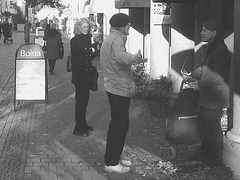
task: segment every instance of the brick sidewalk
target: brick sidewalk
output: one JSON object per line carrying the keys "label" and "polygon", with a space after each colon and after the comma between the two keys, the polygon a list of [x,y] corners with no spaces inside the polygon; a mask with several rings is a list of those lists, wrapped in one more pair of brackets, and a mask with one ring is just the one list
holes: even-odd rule
{"label": "brick sidewalk", "polygon": [[[74,126],[74,106],[75,104],[73,86],[70,82],[70,74],[65,71],[66,60],[57,61],[56,74],[49,77],[49,104],[45,111],[45,104],[37,101],[21,101],[16,111],[13,111],[14,81],[14,53],[8,54],[10,52],[4,54],[1,49],[1,59],[9,58],[7,61],[0,61],[3,65],[7,64],[7,70],[3,71],[1,64],[0,107],[0,150],[1,154],[0,161],[0,179],[3,180],[139,180],[170,179],[158,169],[155,169],[150,165],[163,160],[152,153],[142,146],[134,144],[134,140],[127,141],[124,153],[125,157],[132,160],[132,168],[131,172],[124,174],[106,173],[103,169],[104,163],[103,159],[105,150],[106,137],[110,115],[108,102],[102,83],[101,70],[99,66],[99,62],[95,62],[98,68],[100,74],[99,83],[99,91],[91,93],[88,107],[87,122],[94,127],[94,131],[90,137],[84,138],[72,135],[72,131]],[[140,138],[148,144],[152,141],[152,147],[158,148],[153,139],[140,130],[134,129],[136,123],[143,123],[151,118],[146,112],[146,104],[140,100],[133,100],[130,113],[131,119],[129,134],[129,139]],[[18,32],[13,35],[14,40],[13,44],[6,45],[0,44],[1,48],[12,47],[14,52],[21,43],[24,36]],[[69,54],[68,40],[65,40],[65,55]],[[137,137],[130,137],[135,134],[138,133]]]}

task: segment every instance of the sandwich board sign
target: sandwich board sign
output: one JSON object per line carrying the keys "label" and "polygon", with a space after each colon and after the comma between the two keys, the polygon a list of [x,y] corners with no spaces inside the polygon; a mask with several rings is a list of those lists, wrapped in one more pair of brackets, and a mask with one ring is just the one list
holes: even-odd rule
{"label": "sandwich board sign", "polygon": [[44,100],[48,102],[48,98],[47,75],[46,71],[47,71],[46,61],[44,52],[39,44],[31,43],[29,44],[24,44],[19,47],[16,53],[15,58],[15,79],[14,108],[15,110],[15,102],[18,100]]}

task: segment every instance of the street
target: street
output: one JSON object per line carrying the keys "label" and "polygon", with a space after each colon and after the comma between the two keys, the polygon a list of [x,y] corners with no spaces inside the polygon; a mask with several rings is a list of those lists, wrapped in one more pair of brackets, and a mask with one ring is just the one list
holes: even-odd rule
{"label": "street", "polygon": [[[188,156],[196,149],[196,145],[180,145],[176,148],[178,154],[176,160],[170,160],[167,155],[169,145],[164,137],[164,133],[166,117],[157,117],[150,115],[146,101],[142,99],[133,99],[130,108],[130,127],[123,155],[126,158],[132,161],[131,172],[124,174],[106,173],[103,169],[106,138],[110,114],[108,100],[104,89],[101,69],[98,58],[94,62],[99,71],[98,92],[91,92],[87,113],[87,122],[95,128],[90,137],[79,137],[72,134],[73,128],[75,124],[74,119],[74,108],[75,104],[74,93],[74,87],[71,83],[71,73],[66,72],[66,58],[70,52],[69,38],[63,37],[65,52],[64,59],[56,62],[55,70],[53,75],[48,74],[48,82],[49,104],[46,105],[44,101],[21,101],[17,105],[16,111],[14,111],[15,56],[15,54],[19,46],[24,44],[24,37],[23,32],[13,32],[13,44],[3,44],[3,39],[1,39],[0,46],[0,154],[0,179],[3,180],[153,180],[157,179],[164,180],[231,180],[238,180],[230,169],[224,166],[218,167],[212,167],[197,161],[189,161]],[[33,42],[34,34],[31,34],[31,42]]]}

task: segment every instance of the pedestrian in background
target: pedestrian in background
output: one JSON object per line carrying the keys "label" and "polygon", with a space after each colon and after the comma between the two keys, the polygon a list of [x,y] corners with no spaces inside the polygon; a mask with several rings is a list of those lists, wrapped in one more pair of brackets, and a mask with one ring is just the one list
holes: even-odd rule
{"label": "pedestrian in background", "polygon": [[47,50],[46,56],[48,60],[49,68],[50,75],[51,73],[52,75],[55,68],[56,60],[60,59],[59,58],[59,52],[60,46],[64,45],[63,44],[61,35],[56,28],[56,24],[55,23],[51,23],[50,29],[44,37],[43,39],[46,41],[46,52]]}
{"label": "pedestrian in background", "polygon": [[191,76],[185,76],[184,81],[190,81],[197,80],[195,85],[195,90],[199,90],[199,102],[200,108],[198,116],[199,124],[199,129],[201,144],[200,148],[200,152],[193,157],[193,159],[202,159],[207,158],[207,160],[212,159],[214,163],[222,163],[223,147],[223,135],[220,122],[222,115],[222,108],[229,108],[229,79],[231,60],[230,52],[224,42],[224,35],[222,25],[217,21],[213,20],[203,24],[201,35],[203,42],[207,42],[207,54],[205,59],[202,65],[197,69],[193,72]]}
{"label": "pedestrian in background", "polygon": [[3,34],[4,38],[3,43],[7,43],[7,41],[10,36],[10,32],[11,28],[10,30],[10,25],[7,18],[6,18],[2,25]]}
{"label": "pedestrian in background", "polygon": [[[50,28],[52,23],[54,22],[51,20],[49,20],[49,23],[46,19],[46,22],[48,22],[45,26],[46,26],[45,30],[45,34],[49,33],[47,32],[52,28]],[[55,23],[56,27],[57,29],[57,25]]]}
{"label": "pedestrian in background", "polygon": [[75,36],[70,41],[72,61],[72,82],[75,86],[75,102],[76,100],[75,109],[75,121],[76,123],[72,134],[76,135],[86,137],[90,135],[94,128],[90,126],[86,123],[86,111],[89,99],[91,76],[91,71],[90,73],[92,67],[93,61],[96,55],[93,51],[92,39],[92,34],[90,34],[90,23],[88,19],[83,18],[75,23],[74,28],[74,32]]}
{"label": "pedestrian in background", "polygon": [[2,23],[0,19],[0,38],[1,40],[2,32]]}
{"label": "pedestrian in background", "polygon": [[[100,52],[100,60],[101,66],[103,70],[104,84],[108,98],[110,106],[111,114],[111,121],[109,125],[107,137],[106,149],[105,158],[105,170],[108,172],[125,173],[131,170],[129,167],[123,165],[123,161],[121,161],[121,156],[125,142],[126,137],[129,126],[129,108],[130,104],[131,96],[135,91],[135,85],[131,75],[131,66],[135,64],[147,62],[143,60],[140,51],[135,54],[128,53],[125,46],[127,39],[127,35],[129,35],[129,30],[130,26],[129,21],[129,16],[125,14],[119,13],[112,16],[110,20],[110,33],[103,42]],[[131,164],[128,161],[127,164]]]}

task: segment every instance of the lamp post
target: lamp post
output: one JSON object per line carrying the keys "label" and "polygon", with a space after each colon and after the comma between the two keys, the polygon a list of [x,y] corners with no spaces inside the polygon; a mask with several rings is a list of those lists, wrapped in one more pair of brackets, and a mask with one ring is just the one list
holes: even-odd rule
{"label": "lamp post", "polygon": [[30,34],[29,19],[28,14],[29,0],[26,0],[25,7],[25,25],[24,29],[25,33],[25,43],[29,43],[30,41]]}

